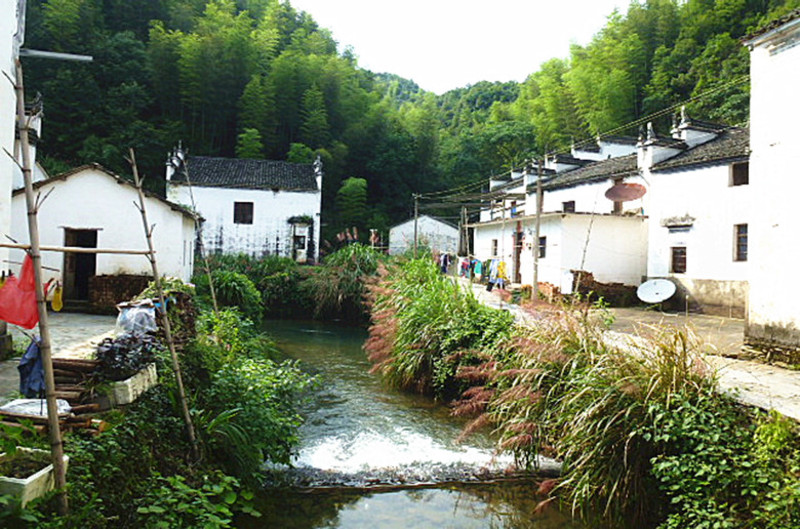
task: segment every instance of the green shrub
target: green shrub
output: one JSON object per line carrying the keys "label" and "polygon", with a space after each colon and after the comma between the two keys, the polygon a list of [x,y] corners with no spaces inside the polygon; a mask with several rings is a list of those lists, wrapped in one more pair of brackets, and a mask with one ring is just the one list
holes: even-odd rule
{"label": "green shrub", "polygon": [[[286,362],[279,364],[267,359],[236,358],[213,375],[205,406],[214,416],[223,413],[227,414],[225,434],[220,436],[211,435],[209,439],[211,450],[229,472],[244,479],[254,479],[265,460],[288,464],[298,441],[298,429],[302,421],[296,410],[298,399],[313,380],[298,369],[294,363]],[[232,436],[239,438],[238,444],[228,442]]]}
{"label": "green shrub", "polygon": [[365,321],[367,314],[364,298],[366,293],[365,282],[376,275],[379,263],[383,260],[383,255],[368,246],[357,244],[351,244],[326,257],[322,265],[315,270],[308,280],[308,288],[314,304],[314,313],[316,317],[325,316],[356,322]]}
{"label": "green shrub", "polygon": [[[217,302],[220,307],[236,307],[249,318],[260,321],[263,307],[260,293],[254,283],[244,274],[228,270],[213,270],[212,275]],[[200,294],[206,296],[210,295],[207,275],[198,275],[195,280]]]}

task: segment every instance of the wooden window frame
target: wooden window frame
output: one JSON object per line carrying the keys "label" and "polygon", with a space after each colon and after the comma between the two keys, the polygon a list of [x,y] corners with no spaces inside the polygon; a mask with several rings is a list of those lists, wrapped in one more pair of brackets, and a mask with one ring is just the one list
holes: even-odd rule
{"label": "wooden window frame", "polygon": [[[738,162],[730,164],[730,177],[729,184],[731,187],[735,187],[749,185],[749,161],[745,161],[743,162]],[[738,168],[738,174],[737,175],[737,167]]]}
{"label": "wooden window frame", "polygon": [[[683,274],[687,272],[687,246],[673,246],[671,248],[670,273]],[[682,251],[682,257],[680,254]]]}
{"label": "wooden window frame", "polygon": [[539,259],[541,259],[546,258],[547,242],[547,237],[545,236],[540,236],[539,239],[538,249],[539,251]]}
{"label": "wooden window frame", "polygon": [[743,223],[734,225],[734,262],[746,262],[748,259],[748,223]]}
{"label": "wooden window frame", "polygon": [[575,206],[575,202],[576,201],[572,200],[570,201],[566,201],[562,202],[562,212],[565,213],[575,213],[576,209]]}
{"label": "wooden window frame", "polygon": [[234,224],[252,225],[254,217],[254,202],[234,202],[234,207],[233,220]]}

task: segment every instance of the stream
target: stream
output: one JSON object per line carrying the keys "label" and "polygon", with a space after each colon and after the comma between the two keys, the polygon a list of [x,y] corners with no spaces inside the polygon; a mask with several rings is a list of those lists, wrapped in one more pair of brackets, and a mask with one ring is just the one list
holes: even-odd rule
{"label": "stream", "polygon": [[[535,514],[536,505],[544,498],[534,495],[538,484],[513,472],[512,459],[494,455],[491,440],[484,434],[473,435],[460,444],[455,441],[466,422],[450,416],[448,408],[428,398],[387,388],[377,375],[369,374],[370,365],[361,347],[367,335],[363,329],[307,322],[269,321],[264,327],[288,357],[300,360],[302,367],[321,379],[304,413],[306,421],[301,430],[301,444],[293,468],[272,467],[265,492],[259,499],[258,507],[265,515],[247,528],[268,527],[295,529],[338,528],[345,529],[372,528],[576,529],[585,527],[550,505],[542,514]],[[543,475],[555,475],[556,465],[543,459],[540,470]]]}

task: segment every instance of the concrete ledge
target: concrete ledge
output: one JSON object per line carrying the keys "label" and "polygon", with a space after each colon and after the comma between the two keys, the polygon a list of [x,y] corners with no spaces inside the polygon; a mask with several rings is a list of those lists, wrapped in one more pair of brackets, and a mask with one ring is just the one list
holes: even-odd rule
{"label": "concrete ledge", "polygon": [[132,403],[143,393],[157,384],[158,380],[156,365],[152,363],[128,379],[112,383],[111,386],[110,398],[112,406],[117,406],[126,405]]}

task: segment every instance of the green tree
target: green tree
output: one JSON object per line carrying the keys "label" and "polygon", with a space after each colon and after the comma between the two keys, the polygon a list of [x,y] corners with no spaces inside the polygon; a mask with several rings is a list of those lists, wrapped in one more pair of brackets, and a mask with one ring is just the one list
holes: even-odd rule
{"label": "green tree", "polygon": [[355,226],[363,230],[367,211],[367,181],[362,178],[356,178],[352,177],[344,180],[337,194],[336,203],[340,225],[343,229]]}
{"label": "green tree", "polygon": [[246,158],[259,159],[263,158],[264,146],[261,140],[261,136],[258,130],[253,128],[246,128],[242,133],[237,136],[236,155],[239,158]]}
{"label": "green tree", "polygon": [[303,93],[302,109],[301,113],[302,119],[302,124],[300,130],[300,139],[307,145],[314,149],[323,147],[330,141],[330,135],[327,110],[322,92],[315,83]]}

